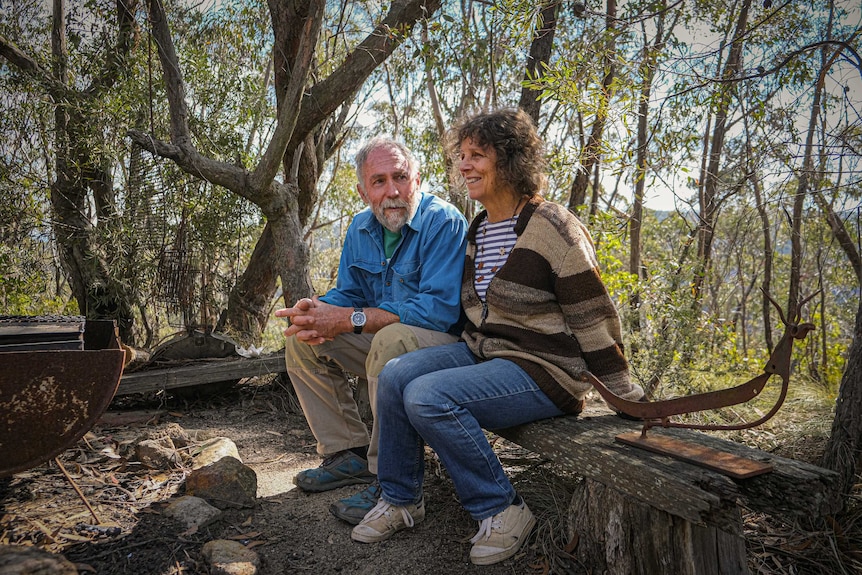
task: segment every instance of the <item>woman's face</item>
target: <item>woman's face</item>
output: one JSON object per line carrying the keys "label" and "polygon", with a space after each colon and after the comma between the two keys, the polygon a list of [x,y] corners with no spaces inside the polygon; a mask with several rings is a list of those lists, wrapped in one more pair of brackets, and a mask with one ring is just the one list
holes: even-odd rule
{"label": "woman's face", "polygon": [[492,197],[504,191],[498,185],[496,164],[497,158],[496,152],[492,146],[481,147],[475,144],[473,140],[468,138],[461,142],[460,150],[459,171],[465,179],[468,192],[470,198],[484,204]]}

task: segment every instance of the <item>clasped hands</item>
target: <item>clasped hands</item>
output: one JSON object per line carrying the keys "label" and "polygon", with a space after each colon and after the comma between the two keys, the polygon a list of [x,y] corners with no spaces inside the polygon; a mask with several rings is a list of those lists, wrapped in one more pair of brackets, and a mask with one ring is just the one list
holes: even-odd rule
{"label": "clasped hands", "polygon": [[344,308],[331,305],[319,300],[318,295],[311,298],[303,298],[297,301],[293,307],[275,310],[275,316],[281,318],[288,318],[289,325],[283,332],[286,337],[296,336],[298,340],[310,345],[316,345],[332,340],[336,336],[344,332],[343,326],[344,318]]}

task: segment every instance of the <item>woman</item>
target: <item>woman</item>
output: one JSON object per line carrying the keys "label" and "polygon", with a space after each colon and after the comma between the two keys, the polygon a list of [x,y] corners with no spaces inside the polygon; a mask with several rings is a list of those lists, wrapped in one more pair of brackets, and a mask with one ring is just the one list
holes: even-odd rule
{"label": "woman", "polygon": [[512,486],[482,429],[501,429],[544,418],[581,412],[589,385],[577,377],[584,369],[592,372],[622,398],[641,399],[643,390],[631,382],[622,346],[620,319],[598,272],[594,248],[587,230],[570,211],[539,196],[546,181],[543,145],[529,116],[520,110],[507,109],[476,115],[449,132],[449,149],[460,157],[458,166],[470,196],[485,208],[471,223],[460,298],[468,320],[459,342],[415,351],[389,361],[380,374],[377,400],[380,429],[378,476],[383,491],[380,501],[351,532],[353,540],[376,543],[425,519],[422,486],[425,442],[434,449],[448,470],[463,507],[480,523],[469,557],[474,564],[489,565],[515,555],[536,522],[531,512]]}

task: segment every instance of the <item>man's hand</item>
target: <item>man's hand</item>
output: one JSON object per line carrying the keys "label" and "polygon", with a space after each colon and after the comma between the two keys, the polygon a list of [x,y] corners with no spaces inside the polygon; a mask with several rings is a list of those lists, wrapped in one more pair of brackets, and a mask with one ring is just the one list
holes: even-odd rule
{"label": "man's hand", "polygon": [[331,305],[321,301],[315,296],[311,298],[303,298],[297,301],[293,307],[280,309],[275,311],[275,317],[287,317],[290,324],[283,332],[286,337],[295,336],[301,341],[310,345],[317,345],[330,340],[345,331],[344,327],[345,308]]}

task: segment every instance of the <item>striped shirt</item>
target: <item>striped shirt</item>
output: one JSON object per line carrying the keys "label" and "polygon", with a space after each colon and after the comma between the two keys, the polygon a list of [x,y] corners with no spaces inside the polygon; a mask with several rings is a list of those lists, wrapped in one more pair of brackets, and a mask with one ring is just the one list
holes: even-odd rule
{"label": "striped shirt", "polygon": [[506,261],[517,240],[517,236],[514,230],[518,218],[517,215],[509,219],[491,224],[485,219],[477,234],[477,246],[476,269],[474,284],[479,299],[484,302],[487,288],[499,269]]}

